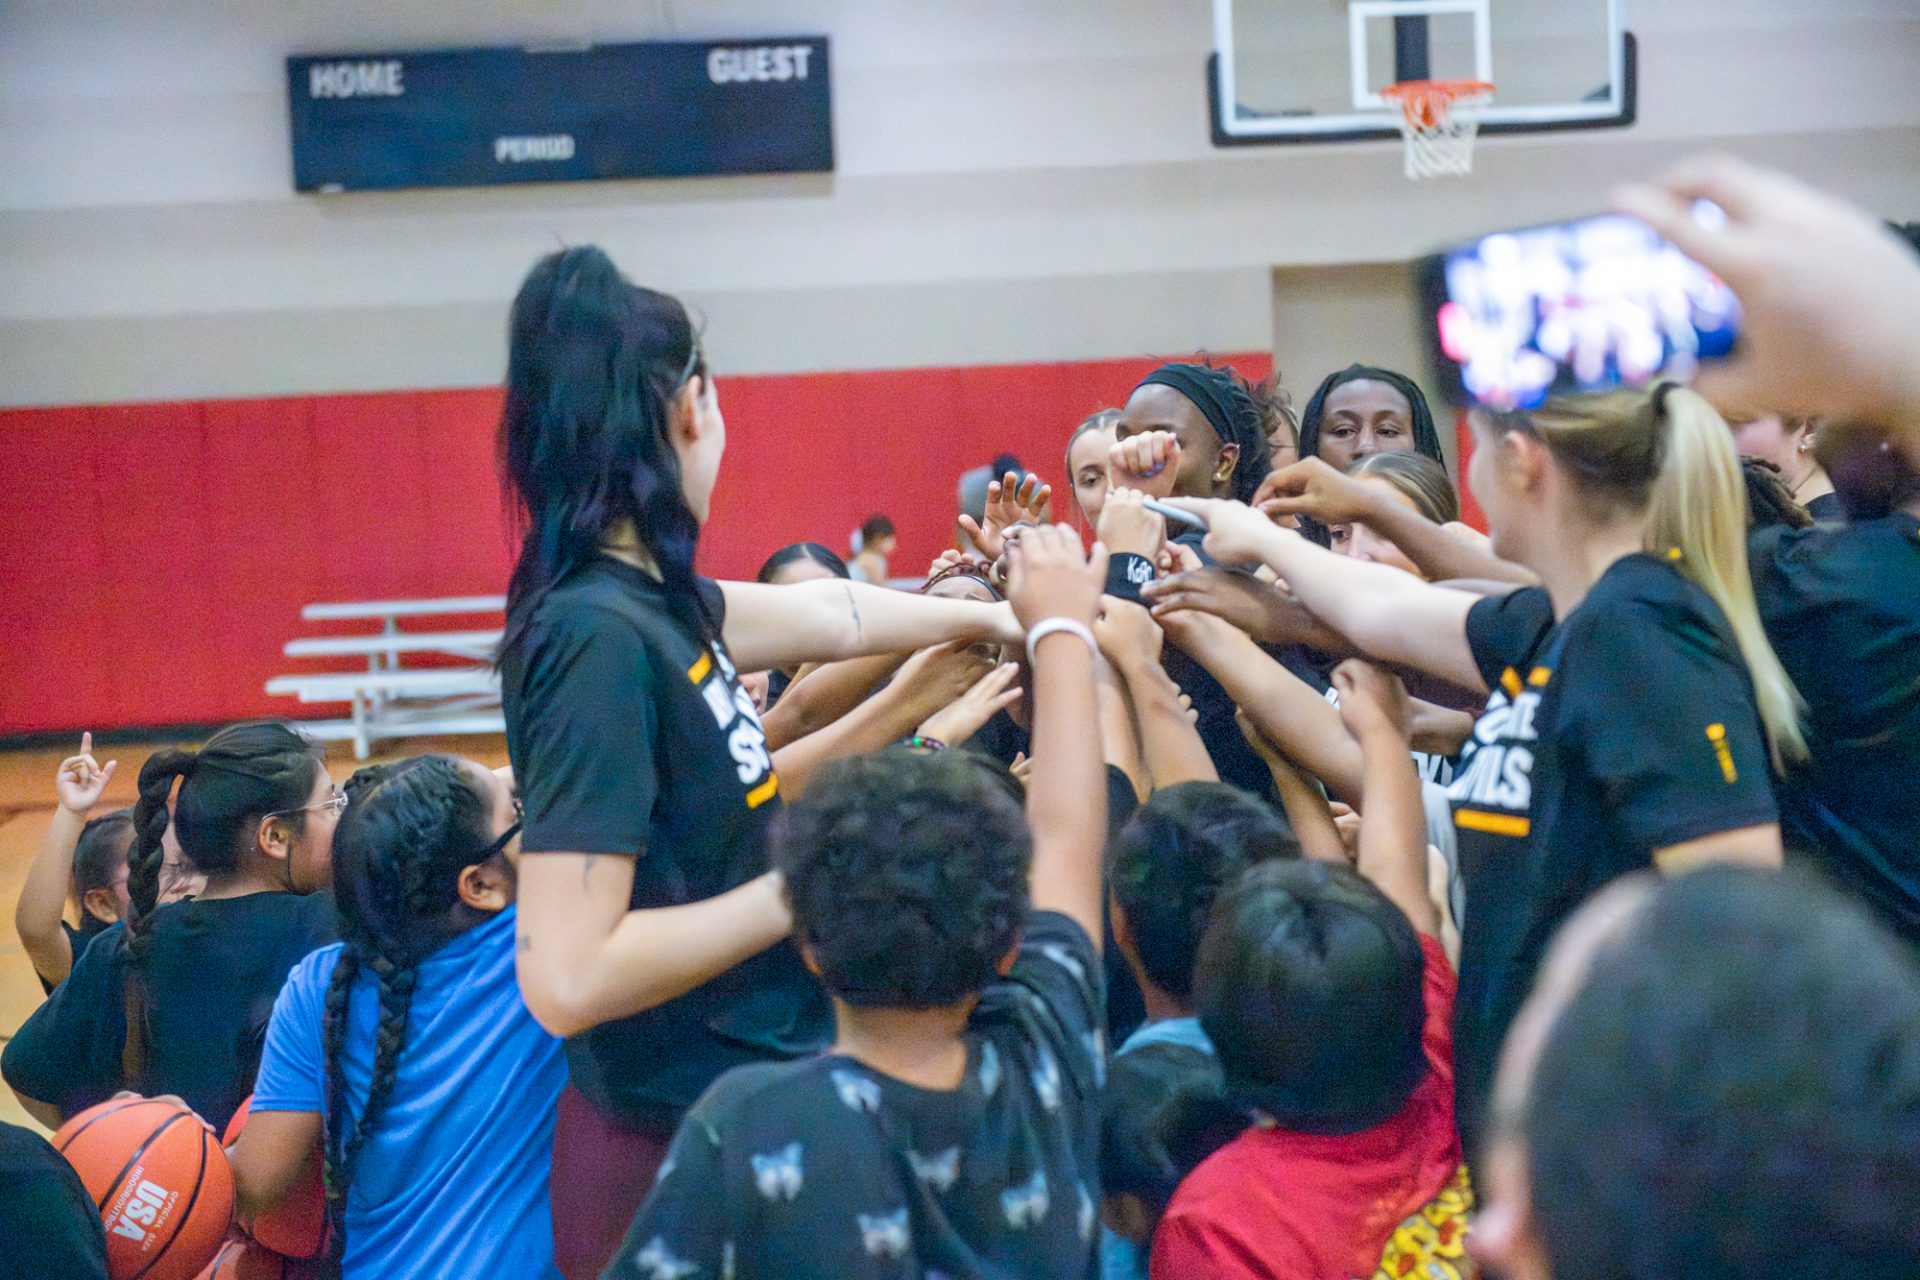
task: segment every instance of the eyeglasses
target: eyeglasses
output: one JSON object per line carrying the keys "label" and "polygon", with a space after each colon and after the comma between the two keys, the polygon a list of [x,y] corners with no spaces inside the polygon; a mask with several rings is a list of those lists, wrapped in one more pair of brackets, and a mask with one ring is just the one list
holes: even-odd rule
{"label": "eyeglasses", "polygon": [[332,793],[328,799],[322,802],[266,814],[265,817],[270,818],[311,811],[330,812],[337,816],[342,813],[348,805],[348,798],[345,792],[337,785],[332,788]]}
{"label": "eyeglasses", "polygon": [[[478,865],[486,862],[503,853],[507,845],[520,833],[522,826],[521,821],[516,821],[492,842],[471,858],[468,865]],[[517,816],[520,810],[517,799],[515,805]]]}

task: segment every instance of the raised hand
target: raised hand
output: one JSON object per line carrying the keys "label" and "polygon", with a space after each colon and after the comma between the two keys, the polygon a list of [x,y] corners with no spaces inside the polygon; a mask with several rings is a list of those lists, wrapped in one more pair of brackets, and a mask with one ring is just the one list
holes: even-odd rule
{"label": "raised hand", "polygon": [[1268,549],[1275,545],[1275,539],[1298,538],[1297,534],[1276,525],[1258,510],[1238,501],[1211,499],[1174,498],[1168,500],[1168,505],[1194,513],[1207,522],[1208,530],[1203,546],[1206,553],[1216,561],[1228,564],[1240,564],[1265,560]]}
{"label": "raised hand", "polygon": [[1009,550],[1007,596],[1021,625],[1029,629],[1047,618],[1065,618],[1091,628],[1098,613],[1110,556],[1104,545],[1096,542],[1090,556],[1082,549],[1078,535],[1063,524],[1026,529]]}
{"label": "raised hand", "polygon": [[895,678],[895,683],[920,706],[928,709],[927,714],[947,706],[967,693],[970,688],[996,665],[992,653],[972,641],[953,641],[920,650],[903,665]]}
{"label": "raised hand", "polygon": [[98,804],[117,765],[117,760],[111,760],[103,767],[91,754],[91,735],[88,731],[83,736],[80,753],[62,761],[57,772],[55,783],[60,807],[82,817]]}
{"label": "raised hand", "polygon": [[1097,527],[1097,535],[1113,554],[1134,554],[1154,561],[1165,542],[1167,530],[1165,518],[1144,506],[1146,495],[1137,489],[1116,488],[1110,490]]}
{"label": "raised hand", "polygon": [[1399,678],[1370,662],[1349,658],[1332,672],[1332,682],[1340,696],[1339,710],[1350,733],[1364,744],[1370,738],[1387,737],[1404,744],[1410,737],[1410,713],[1408,695]]}
{"label": "raised hand", "polygon": [[990,482],[982,521],[964,513],[959,519],[960,525],[989,560],[996,560],[1003,554],[1006,531],[1017,523],[1026,522],[1038,525],[1045,523],[1051,496],[1050,487],[1041,483],[1037,476],[1030,474],[1023,480],[1015,473],[1009,471],[1003,479]]}
{"label": "raised hand", "polygon": [[1347,524],[1364,520],[1372,504],[1368,491],[1356,480],[1314,456],[1268,474],[1255,495],[1253,505],[1271,519],[1307,515],[1326,524]]}
{"label": "raised hand", "polygon": [[1127,488],[1138,490],[1151,497],[1164,498],[1172,495],[1182,456],[1181,447],[1176,436],[1169,432],[1147,432],[1116,442],[1109,450],[1110,483],[1113,489]]}
{"label": "raised hand", "polygon": [[918,729],[918,736],[936,741],[948,747],[958,746],[968,740],[995,715],[1010,706],[1021,697],[1023,690],[1015,681],[1019,671],[1018,663],[1003,663],[983,676],[957,699],[927,719]]}
{"label": "raised hand", "polygon": [[1102,600],[1102,614],[1093,626],[1103,654],[1117,671],[1123,672],[1140,666],[1159,663],[1165,634],[1145,607],[1109,595]]}

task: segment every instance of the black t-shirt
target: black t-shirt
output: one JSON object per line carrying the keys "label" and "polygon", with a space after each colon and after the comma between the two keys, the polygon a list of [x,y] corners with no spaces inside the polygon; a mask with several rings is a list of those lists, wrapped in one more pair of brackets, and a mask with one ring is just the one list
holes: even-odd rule
{"label": "black t-shirt", "polygon": [[261,892],[228,899],[180,901],[159,907],[154,914],[145,963],[146,1052],[140,1080],[125,1080],[122,1059],[126,1033],[124,924],[104,929],[77,958],[69,976],[15,1034],[0,1061],[7,1082],[21,1092],[73,1114],[128,1088],[145,1095],[175,1094],[220,1131],[252,1089],[273,1005],[289,971],[307,954],[338,939],[338,925],[332,893]]}
{"label": "black t-shirt", "polygon": [[[757,716],[718,637],[703,642],[698,621],[649,574],[602,556],[570,574],[537,603],[522,640],[504,656],[501,667],[507,740],[525,810],[522,851],[608,854],[634,858],[633,907],[656,907],[705,900],[766,872],[768,828],[779,807],[778,782]],[[606,1113],[666,1131],[716,1077],[733,1066],[815,1052],[831,1038],[831,1006],[786,941],[694,991],[634,1017],[600,1025],[567,1042],[572,1083]],[[724,607],[716,584],[700,583],[716,620]]]}
{"label": "black t-shirt", "polygon": [[1831,492],[1812,499],[1804,505],[1806,510],[1816,521],[1826,524],[1844,523],[1846,519],[1845,507],[1837,492]]}
{"label": "black t-shirt", "polygon": [[[1106,1024],[1110,1043],[1119,1044],[1145,1021],[1146,1013],[1143,994],[1114,937],[1111,924],[1111,895],[1103,903],[1104,937],[1103,956],[1106,980]],[[1107,769],[1107,802],[1109,843],[1140,807],[1131,781],[1118,767],[1108,764]]]}
{"label": "black t-shirt", "polygon": [[[68,940],[72,961],[76,962],[93,938],[109,926],[89,913],[83,915],[83,924],[77,928],[63,919],[60,926]],[[36,971],[36,976],[42,986],[44,994],[50,995],[58,984],[50,982]]]}
{"label": "black t-shirt", "polygon": [[[1231,784],[1277,805],[1277,796],[1269,769],[1239,729],[1235,718],[1238,706],[1210,672],[1179,649],[1168,644],[1162,658],[1165,671],[1191,700],[1197,718],[1195,727],[1213,761],[1221,781]],[[1297,646],[1276,647],[1261,645],[1264,651],[1309,685],[1322,693],[1330,687],[1325,674],[1314,667],[1304,650]],[[1172,539],[1198,553],[1205,564],[1213,562],[1203,552],[1204,531],[1193,531]]]}
{"label": "black t-shirt", "polygon": [[1022,1277],[1055,1280],[1093,1275],[1099,1194],[1097,1148],[1104,1055],[1100,964],[1084,931],[1063,915],[1035,912],[1009,976],[987,988],[965,1034],[969,1059],[958,1089],[930,1091],[884,1076],[848,1057],[825,1053],[797,1063],[746,1067],[722,1078],[685,1119],[655,1186],[607,1275],[611,1277],[734,1276],[741,1280]]}
{"label": "black t-shirt", "polygon": [[1920,944],[1920,521],[1897,514],[1842,527],[1763,531],[1753,539],[1750,558],[1756,598],[1769,639],[1807,704],[1805,725],[1812,758],[1790,766],[1781,790],[1783,831],[1790,853],[1807,857],[1866,900],[1907,939]]}
{"label": "black t-shirt", "polygon": [[1528,993],[1553,931],[1593,893],[1619,876],[1650,866],[1655,850],[1714,833],[1777,821],[1767,746],[1744,661],[1718,607],[1670,563],[1637,553],[1615,561],[1566,619],[1555,625],[1548,594],[1538,587],[1477,601],[1468,616],[1467,639],[1492,694],[1463,750],[1450,793],[1466,895],[1455,1031],[1457,1092],[1462,1133],[1475,1144],[1503,1036]]}
{"label": "black t-shirt", "polygon": [[0,1242],[0,1280],[107,1280],[106,1245],[101,1214],[75,1171],[44,1138],[23,1127],[0,1122]]}

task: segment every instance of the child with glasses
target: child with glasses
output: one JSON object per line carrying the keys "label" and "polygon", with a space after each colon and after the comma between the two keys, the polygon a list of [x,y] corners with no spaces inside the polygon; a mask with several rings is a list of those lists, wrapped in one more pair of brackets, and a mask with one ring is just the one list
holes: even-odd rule
{"label": "child with glasses", "polygon": [[520,822],[510,784],[472,761],[436,754],[362,770],[347,785],[352,800],[335,837],[335,878],[344,942],[312,953],[293,970],[275,1006],[247,1125],[230,1152],[242,1220],[278,1205],[320,1148],[325,1161],[332,1259],[346,1276],[555,1276],[549,1180],[557,1101],[567,1078],[562,1042],[540,1028],[522,1001],[515,978],[515,910]]}
{"label": "child with glasses", "polygon": [[[64,982],[8,1043],[0,1069],[26,1108],[47,1125],[127,1089],[146,1095],[175,1094],[216,1127],[224,1126],[251,1089],[272,1004],[288,972],[305,954],[337,938],[330,866],[332,835],[345,799],[334,786],[314,745],[281,723],[251,721],[222,728],[198,750],[164,749],[152,755],[141,770],[128,868],[126,917],[88,945]],[[205,877],[195,899],[162,903],[168,831],[176,830],[184,869]]]}

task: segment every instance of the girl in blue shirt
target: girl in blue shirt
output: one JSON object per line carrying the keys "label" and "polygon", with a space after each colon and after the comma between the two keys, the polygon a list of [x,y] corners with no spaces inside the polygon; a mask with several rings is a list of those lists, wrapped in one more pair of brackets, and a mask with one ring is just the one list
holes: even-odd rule
{"label": "girl in blue shirt", "polygon": [[511,785],[470,760],[428,755],[356,774],[335,842],[335,873],[344,942],[314,953],[292,971],[274,1009],[248,1125],[230,1152],[242,1220],[279,1204],[320,1147],[324,1154],[331,1260],[345,1276],[555,1275],[548,1189],[555,1107],[567,1076],[560,1041],[539,1028],[521,1000],[514,972],[514,909],[519,821]]}

